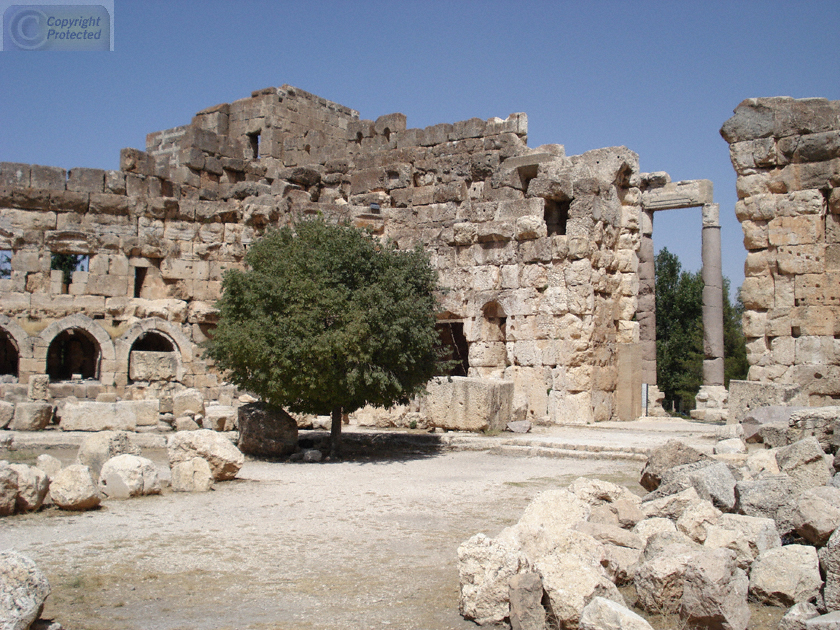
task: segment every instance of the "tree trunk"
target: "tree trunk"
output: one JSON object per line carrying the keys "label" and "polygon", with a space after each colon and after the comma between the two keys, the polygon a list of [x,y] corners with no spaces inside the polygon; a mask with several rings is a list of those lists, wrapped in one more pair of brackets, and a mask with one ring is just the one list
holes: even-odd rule
{"label": "tree trunk", "polygon": [[332,460],[339,456],[341,444],[342,416],[342,407],[338,406],[332,409],[331,416],[330,450],[330,456]]}

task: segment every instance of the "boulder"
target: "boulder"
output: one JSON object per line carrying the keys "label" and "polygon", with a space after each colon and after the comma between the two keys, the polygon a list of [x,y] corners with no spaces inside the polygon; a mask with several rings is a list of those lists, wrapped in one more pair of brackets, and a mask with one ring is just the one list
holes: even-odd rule
{"label": "boulder", "polygon": [[634,579],[638,600],[638,605],[645,611],[657,614],[675,614],[679,612],[683,593],[685,573],[689,564],[699,551],[688,552],[679,548],[671,552],[663,553],[650,560],[645,561],[638,567]]}
{"label": "boulder", "polygon": [[667,518],[676,521],[690,505],[697,503],[701,500],[695,489],[692,487],[676,494],[641,503],[641,509],[647,518]]}
{"label": "boulder", "polygon": [[783,606],[787,607],[799,602],[815,601],[818,597],[823,583],[820,576],[818,556],[816,551],[813,547],[801,545],[787,545],[762,552],[754,561],[751,568],[749,593],[752,599],[768,605]]}
{"label": "boulder", "polygon": [[808,602],[800,602],[791,607],[779,622],[778,630],[806,630],[806,620],[821,616],[816,606]]}
{"label": "boulder", "polygon": [[696,542],[701,544],[705,541],[708,527],[716,524],[722,512],[713,506],[711,502],[707,501],[701,501],[691,505],[681,514],[676,523],[677,529]]}
{"label": "boulder", "polygon": [[96,508],[101,503],[101,498],[89,467],[81,464],[74,464],[62,469],[50,483],[50,493],[53,501],[59,508],[74,511],[81,511]]}
{"label": "boulder", "polygon": [[150,460],[136,455],[122,454],[107,460],[100,471],[99,480],[99,490],[105,497],[113,499],[126,499],[130,497],[161,493],[161,486],[154,463]]}
{"label": "boulder", "polygon": [[824,547],[821,548],[818,553],[821,566],[825,576],[824,600],[826,609],[831,611],[836,610],[840,610],[840,530],[835,530]]}
{"label": "boulder", "polygon": [[459,607],[462,616],[481,625],[488,623],[501,623],[510,614],[509,595],[509,580],[515,575],[529,569],[528,561],[520,551],[479,533],[460,545],[457,550],[460,588]]}
{"label": "boulder", "polygon": [[203,427],[212,430],[225,432],[234,430],[237,426],[237,417],[238,413],[236,408],[231,406],[216,405],[206,406],[206,410],[203,422]]}
{"label": "boulder", "polygon": [[173,408],[172,413],[176,418],[182,416],[189,415],[193,416],[201,414],[205,415],[204,395],[198,390],[193,388],[188,388],[178,392],[173,395]]}
{"label": "boulder", "polygon": [[8,516],[14,514],[16,507],[18,488],[18,474],[5,462],[0,462],[0,516]]}
{"label": "boulder", "polygon": [[212,489],[214,482],[212,471],[206,460],[200,457],[196,457],[174,464],[171,468],[171,487],[173,491],[180,492],[204,492]]}
{"label": "boulder", "polygon": [[54,409],[50,403],[42,401],[35,402],[20,402],[15,405],[14,416],[11,422],[10,429],[18,431],[37,431],[42,430],[48,425],[52,418]]}
{"label": "boulder", "polygon": [[509,581],[509,601],[510,607],[509,620],[512,630],[544,630],[546,622],[546,611],[542,604],[543,590],[542,583],[538,574],[529,570],[512,576]]}
{"label": "boulder", "polygon": [[7,428],[13,419],[15,406],[14,404],[6,401],[0,400],[0,430]]}
{"label": "boulder", "polygon": [[62,462],[53,456],[48,454],[41,454],[36,459],[36,467],[45,472],[48,478],[51,479],[62,469]]}
{"label": "boulder", "polygon": [[2,550],[0,554],[0,620],[3,630],[28,630],[40,616],[45,602],[51,591],[47,578],[31,559],[13,550]]}
{"label": "boulder", "polygon": [[568,490],[578,498],[592,506],[615,503],[619,501],[624,501],[638,506],[641,502],[640,498],[626,487],[606,481],[584,477],[579,477],[568,486]]}
{"label": "boulder", "polygon": [[49,488],[49,481],[46,473],[37,468],[22,464],[11,464],[9,467],[14,470],[18,477],[17,482],[18,490],[16,500],[16,512],[22,512],[37,511],[43,503]]}
{"label": "boulder", "polygon": [[692,463],[708,459],[708,456],[677,440],[670,440],[664,445],[653,450],[650,455],[643,469],[640,483],[647,491],[654,491],[659,485],[664,472],[676,466]]}
{"label": "boulder", "polygon": [[793,530],[791,498],[797,495],[799,489],[796,483],[787,475],[770,475],[754,480],[744,480],[736,482],[736,512],[750,516],[773,519],[780,535],[785,535]]}
{"label": "boulder", "polygon": [[777,475],[781,473],[775,455],[775,449],[763,449],[749,454],[746,460],[745,465],[747,472],[752,475],[757,476],[765,474],[773,475]]}
{"label": "boulder", "polygon": [[782,473],[786,474],[792,478],[797,486],[802,490],[813,487],[826,485],[830,481],[832,474],[830,467],[825,458],[825,454],[816,438],[811,436],[784,447],[779,448],[776,453],[776,459]]}
{"label": "boulder", "polygon": [[648,561],[667,553],[676,554],[700,551],[702,547],[682,532],[674,530],[655,533],[648,537],[643,552],[644,560]]}
{"label": "boulder", "polygon": [[631,531],[642,539],[645,545],[652,535],[663,532],[676,532],[676,525],[671,519],[654,517],[646,519],[640,521],[633,527]]}
{"label": "boulder", "polygon": [[832,486],[821,486],[806,490],[795,498],[792,520],[793,526],[797,534],[810,543],[818,547],[825,545],[834,531],[840,524],[840,489]]}
{"label": "boulder", "polygon": [[510,432],[523,434],[531,431],[532,427],[532,423],[527,420],[519,420],[513,421],[507,423],[505,430]]}
{"label": "boulder", "polygon": [[197,422],[191,417],[187,416],[183,416],[175,419],[174,430],[177,431],[195,431],[201,428]]}
{"label": "boulder", "polygon": [[139,447],[133,443],[128,432],[103,431],[84,438],[79,448],[76,459],[77,463],[89,467],[93,475],[98,478],[101,469],[105,462],[112,458],[123,454],[140,455],[141,451]]}
{"label": "boulder", "polygon": [[700,498],[709,501],[717,508],[724,511],[731,511],[735,505],[735,490],[736,480],[727,465],[721,462],[717,462],[689,474],[692,485]]}
{"label": "boulder", "polygon": [[840,630],[840,611],[833,611],[823,615],[817,616],[806,620],[804,623],[805,630]]}
{"label": "boulder", "polygon": [[284,457],[294,453],[297,447],[298,435],[297,422],[284,409],[270,407],[264,403],[259,402],[242,405],[238,411],[239,440],[238,444],[243,453],[259,457]]}
{"label": "boulder", "polygon": [[602,544],[608,544],[640,550],[644,548],[644,542],[641,537],[631,532],[616,526],[612,526],[604,524],[583,521],[574,525],[574,529],[590,536]]}
{"label": "boulder", "polygon": [[233,479],[244,464],[244,455],[227,438],[216,432],[205,429],[195,431],[183,432],[176,432],[168,438],[168,453],[170,466],[180,462],[189,460],[195,457],[201,457],[207,460],[213,473],[214,480],[219,481]]}
{"label": "boulder", "polygon": [[712,465],[715,462],[711,460],[704,460],[700,461],[679,465],[667,470],[662,473],[660,485],[657,489],[649,493],[642,498],[642,502],[647,502],[656,499],[676,494],[694,486],[691,477],[692,474]]}
{"label": "boulder", "polygon": [[749,443],[758,443],[762,441],[761,428],[767,426],[779,429],[777,433],[785,440],[783,444],[769,444],[769,446],[778,446],[786,444],[787,429],[790,425],[790,419],[792,412],[806,408],[782,405],[769,405],[753,409],[745,415],[741,422],[744,429],[744,439]]}
{"label": "boulder", "polygon": [[746,630],[750,615],[747,599],[749,587],[749,580],[745,572],[737,566],[734,552],[727,549],[714,549],[692,556],[685,570],[683,592],[679,610],[681,619],[690,627],[726,630]]}
{"label": "boulder", "polygon": [[738,437],[718,441],[714,447],[714,454],[747,454],[747,447],[744,441]]}
{"label": "boulder", "polygon": [[576,628],[585,607],[595,596],[605,597],[624,606],[625,602],[617,588],[607,576],[601,567],[593,564],[575,554],[551,552],[539,560],[534,567],[539,574],[548,600],[547,611],[549,618],[553,618],[560,628]]}
{"label": "boulder", "polygon": [[632,582],[636,571],[641,561],[644,561],[644,555],[641,549],[619,546],[607,543],[604,543],[604,558],[601,563],[611,581],[618,586],[623,586]]}
{"label": "boulder", "polygon": [[822,407],[807,407],[791,412],[789,422],[790,427],[789,432],[792,442],[811,436],[818,440],[822,450],[829,454],[837,451],[837,438],[834,434],[835,425],[840,419],[840,406],[826,406]]}
{"label": "boulder", "polygon": [[521,551],[532,565],[548,553],[557,552],[569,553],[575,555],[596,566],[601,565],[604,561],[606,552],[604,545],[588,534],[572,529],[548,531],[533,524],[527,523],[514,525],[502,531],[497,538],[498,541]]}
{"label": "boulder", "polygon": [[781,540],[775,525],[772,519],[733,514],[723,514],[718,519],[716,524],[707,528],[704,548],[724,548],[732,550],[736,555],[736,561],[741,569],[747,570],[757,556],[764,551],[781,546]]}
{"label": "boulder", "polygon": [[584,607],[578,626],[580,630],[652,630],[652,626],[643,618],[620,604],[604,597],[596,596]]}

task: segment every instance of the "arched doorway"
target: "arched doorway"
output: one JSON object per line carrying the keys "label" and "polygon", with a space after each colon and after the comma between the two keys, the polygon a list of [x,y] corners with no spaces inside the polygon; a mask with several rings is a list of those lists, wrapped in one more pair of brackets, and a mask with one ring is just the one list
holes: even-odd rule
{"label": "arched doorway", "polygon": [[0,328],[0,376],[8,376],[19,377],[19,352],[17,346],[12,337],[6,330]]}
{"label": "arched doorway", "polygon": [[57,335],[50,344],[47,355],[47,373],[52,381],[70,380],[75,378],[88,379],[95,379],[99,377],[99,370],[101,358],[101,350],[98,342],[90,333],[80,328],[68,328]]}

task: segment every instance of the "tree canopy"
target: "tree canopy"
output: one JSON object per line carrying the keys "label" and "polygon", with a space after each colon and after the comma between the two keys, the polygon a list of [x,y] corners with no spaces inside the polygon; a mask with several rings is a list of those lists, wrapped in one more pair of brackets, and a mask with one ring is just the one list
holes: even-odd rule
{"label": "tree canopy", "polygon": [[[657,379],[659,389],[665,394],[664,404],[667,411],[672,407],[686,411],[694,407],[694,398],[702,385],[703,345],[702,296],[704,283],[700,272],[683,271],[677,256],[664,248],[655,256],[656,292]],[[729,280],[724,278],[723,299],[724,331],[724,365],[725,383],[728,387],[729,379],[745,379],[748,367],[744,339],[741,328],[741,318],[743,307],[738,296],[735,306],[729,301]]]}
{"label": "tree canopy", "polygon": [[402,251],[350,226],[330,224],[319,218],[270,232],[250,246],[245,259],[248,269],[225,272],[222,296],[218,303],[220,318],[206,352],[237,386],[252,392],[271,405],[297,412],[332,416],[333,452],[337,452],[342,411],[348,413],[367,405],[382,407],[405,401],[422,390],[436,370],[438,337],[435,328],[437,276],[423,250]]}

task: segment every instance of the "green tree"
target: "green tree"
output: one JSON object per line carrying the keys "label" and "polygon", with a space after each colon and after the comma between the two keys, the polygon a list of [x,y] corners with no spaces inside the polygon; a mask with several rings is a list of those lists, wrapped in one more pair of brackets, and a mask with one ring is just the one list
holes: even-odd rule
{"label": "green tree", "polygon": [[[683,410],[694,408],[694,399],[702,384],[703,342],[702,299],[703,283],[701,273],[683,271],[677,256],[663,248],[655,257],[656,289],[657,379],[660,390],[664,392],[666,409],[673,405]],[[745,379],[748,369],[744,338],[741,327],[743,308],[739,295],[734,306],[729,299],[730,284],[728,278],[723,278],[724,369],[724,383],[727,387],[730,379]]]}
{"label": "green tree", "polygon": [[437,368],[437,334],[435,328],[437,276],[423,250],[401,251],[347,225],[332,225],[319,218],[270,232],[251,246],[245,258],[247,271],[231,270],[224,274],[219,323],[207,348],[208,354],[236,385],[256,394],[271,405],[295,412],[331,415],[331,453],[338,455],[342,413],[349,413],[367,405],[382,407],[405,401],[422,390]]}
{"label": "green tree", "polygon": [[65,254],[51,253],[51,270],[59,270],[63,272],[63,284],[70,284],[72,279],[72,273],[78,269],[79,263],[83,261],[85,257],[84,255]]}

